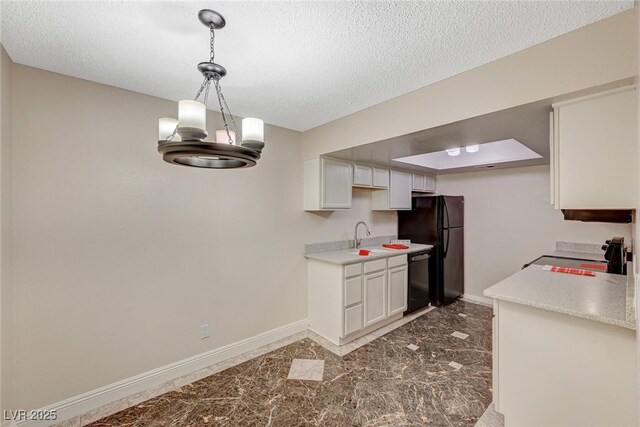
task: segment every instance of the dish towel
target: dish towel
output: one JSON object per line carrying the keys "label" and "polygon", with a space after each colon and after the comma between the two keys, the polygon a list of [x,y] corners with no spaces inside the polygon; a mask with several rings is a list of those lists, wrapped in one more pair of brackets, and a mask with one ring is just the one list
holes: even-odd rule
{"label": "dish towel", "polygon": [[409,249],[409,246],[401,244],[382,244],[383,247],[394,249]]}
{"label": "dish towel", "polygon": [[587,270],[575,268],[546,265],[543,268],[543,270],[547,271],[564,273],[571,274],[587,276],[594,277],[596,276],[595,272]]}

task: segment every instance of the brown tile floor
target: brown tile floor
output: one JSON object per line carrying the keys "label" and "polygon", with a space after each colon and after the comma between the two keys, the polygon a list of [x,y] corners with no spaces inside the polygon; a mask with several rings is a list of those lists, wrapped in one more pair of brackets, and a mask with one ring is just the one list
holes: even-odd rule
{"label": "brown tile floor", "polygon": [[[424,425],[447,426],[473,426],[491,402],[491,309],[459,301],[451,305],[434,310],[341,358],[308,339],[303,340],[226,370],[93,423],[91,427],[134,426],[411,426]],[[286,380],[293,358],[325,360],[323,381]],[[449,335],[456,330],[469,335],[465,340]],[[448,365],[452,361],[463,364],[456,370]],[[410,343],[420,347],[414,351],[407,348]],[[466,313],[465,319],[457,314]]]}

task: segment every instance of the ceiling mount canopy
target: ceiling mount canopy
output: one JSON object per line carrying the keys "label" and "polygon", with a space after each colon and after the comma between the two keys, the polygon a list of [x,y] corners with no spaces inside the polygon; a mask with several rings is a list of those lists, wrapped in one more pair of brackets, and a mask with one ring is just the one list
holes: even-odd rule
{"label": "ceiling mount canopy", "polygon": [[[198,69],[205,77],[194,99],[178,101],[178,118],[160,118],[158,149],[166,162],[186,166],[217,169],[231,169],[255,166],[261,155],[264,144],[264,125],[262,120],[255,118],[245,118],[242,122],[242,132],[241,134],[220,87],[220,81],[227,73],[225,67],[214,62],[215,58],[214,42],[215,38],[215,30],[223,28],[226,24],[224,17],[213,10],[205,9],[199,12],[198,16],[201,23],[210,29],[210,61],[198,63]],[[216,131],[216,142],[204,141],[207,136],[206,125],[206,109],[211,85],[213,85],[224,125],[224,130]],[[235,130],[229,130],[228,117]],[[202,96],[203,102],[198,101]]]}

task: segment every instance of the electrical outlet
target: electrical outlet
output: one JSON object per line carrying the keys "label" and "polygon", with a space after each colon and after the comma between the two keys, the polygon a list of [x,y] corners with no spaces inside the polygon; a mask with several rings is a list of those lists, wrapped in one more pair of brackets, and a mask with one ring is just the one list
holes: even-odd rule
{"label": "electrical outlet", "polygon": [[209,338],[209,328],[208,324],[205,324],[200,327],[200,338],[203,339]]}

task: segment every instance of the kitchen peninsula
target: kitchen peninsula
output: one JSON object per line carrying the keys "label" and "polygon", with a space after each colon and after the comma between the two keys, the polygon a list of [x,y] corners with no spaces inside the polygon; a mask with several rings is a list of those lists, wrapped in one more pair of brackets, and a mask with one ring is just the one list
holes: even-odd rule
{"label": "kitchen peninsula", "polygon": [[584,426],[607,425],[636,425],[636,378],[628,373],[636,371],[635,348],[635,316],[633,308],[633,270],[630,263],[627,268],[629,275],[617,275],[598,272],[595,277],[558,273],[546,271],[539,265],[531,265],[484,291],[484,295],[494,299],[493,346],[493,376],[495,409],[505,416],[505,426],[576,425]]}

